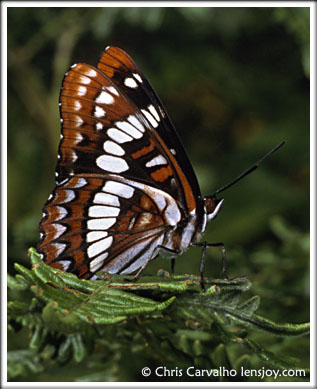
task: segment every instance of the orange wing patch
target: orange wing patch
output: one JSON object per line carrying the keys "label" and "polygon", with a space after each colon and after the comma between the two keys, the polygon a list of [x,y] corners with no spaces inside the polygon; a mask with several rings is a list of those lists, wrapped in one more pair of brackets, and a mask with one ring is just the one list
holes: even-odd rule
{"label": "orange wing patch", "polygon": [[152,139],[150,137],[150,144],[131,154],[131,156],[133,159],[137,159],[141,157],[146,155],[155,149],[155,146]]}
{"label": "orange wing patch", "polygon": [[151,173],[151,177],[157,182],[163,182],[168,179],[168,177],[174,176],[172,170],[170,166],[166,166],[168,167],[163,167]]}

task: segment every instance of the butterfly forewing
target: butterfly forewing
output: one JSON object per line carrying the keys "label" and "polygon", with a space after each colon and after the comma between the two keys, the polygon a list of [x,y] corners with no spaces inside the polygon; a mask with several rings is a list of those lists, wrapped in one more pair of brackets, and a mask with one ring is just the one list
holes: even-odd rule
{"label": "butterfly forewing", "polygon": [[[154,186],[158,186],[178,199],[183,208],[189,212],[193,210],[196,206],[194,194],[183,170],[168,147],[153,126],[153,117],[146,110],[138,109],[126,92],[99,70],[84,64],[79,64],[72,67],[64,78],[60,99],[60,108],[62,123],[62,138],[59,151],[59,162],[57,168],[57,183],[73,174],[88,173],[106,174],[116,173],[126,177],[142,180]],[[142,111],[147,112],[147,117]]]}
{"label": "butterfly forewing", "polygon": [[186,172],[186,177],[195,196],[200,196],[200,190],[197,179],[189,159],[178,135],[165,109],[156,93],[143,73],[128,54],[119,48],[115,47],[110,47],[105,50],[101,56],[97,67],[106,75],[122,90],[128,95],[136,106],[143,112],[153,125],[156,131],[164,141],[167,146],[172,152],[175,158],[183,171]]}

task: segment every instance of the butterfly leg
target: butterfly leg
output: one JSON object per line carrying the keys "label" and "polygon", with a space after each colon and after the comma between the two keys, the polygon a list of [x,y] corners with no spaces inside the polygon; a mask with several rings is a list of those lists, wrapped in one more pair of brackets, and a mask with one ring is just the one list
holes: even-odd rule
{"label": "butterfly leg", "polygon": [[134,277],[130,279],[125,278],[126,281],[134,282],[138,280],[142,272],[145,268],[147,265],[149,261],[147,261],[147,263],[146,261],[144,265],[142,265],[142,266],[138,271]]}
{"label": "butterfly leg", "polygon": [[206,255],[206,251],[207,247],[221,247],[222,253],[222,269],[221,274],[223,278],[227,279],[226,264],[226,253],[225,248],[223,243],[209,243],[205,241],[204,242],[198,243],[194,243],[192,244],[193,246],[202,247],[202,256],[200,266],[200,274],[201,278],[200,283],[203,290],[205,291],[204,278],[204,268]]}
{"label": "butterfly leg", "polygon": [[173,250],[169,248],[162,246],[158,246],[159,249],[162,255],[167,255],[165,256],[171,257],[171,275],[174,275],[175,266],[175,262],[176,256],[180,254],[180,252],[176,250]]}

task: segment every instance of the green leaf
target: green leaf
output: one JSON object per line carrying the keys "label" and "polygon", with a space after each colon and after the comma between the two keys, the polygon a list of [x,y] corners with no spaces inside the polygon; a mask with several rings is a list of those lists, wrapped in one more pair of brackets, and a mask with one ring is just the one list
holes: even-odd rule
{"label": "green leaf", "polygon": [[9,351],[7,355],[8,368],[7,371],[8,380],[14,380],[16,377],[30,373],[40,373],[43,369],[40,356],[36,354],[33,350],[17,350],[15,351]]}
{"label": "green leaf", "polygon": [[[124,320],[130,315],[149,313],[166,309],[175,299],[175,297],[171,297],[162,301],[158,301],[123,290],[140,289],[140,285],[126,284],[114,284],[110,282],[79,280],[75,275],[60,271],[46,265],[40,258],[34,249],[29,250],[33,266],[31,271],[20,265],[16,265],[17,270],[29,281],[33,284],[30,288],[34,295],[45,304],[42,314],[47,327],[53,330],[59,330],[66,333],[70,333],[80,330],[84,327],[91,324],[98,325],[113,324]],[[154,282],[141,285],[141,289],[150,289]],[[166,291],[172,289],[166,282],[163,287]],[[18,310],[19,308],[16,304],[12,304],[11,309]],[[26,310],[25,304],[19,310]],[[15,288],[15,284],[11,282],[12,288]]]}
{"label": "green leaf", "polygon": [[[93,281],[78,279],[74,274],[70,274],[51,267],[42,262],[35,250],[31,248],[32,271],[16,264],[19,273],[15,278],[9,277],[9,298],[15,296],[8,304],[9,319],[28,327],[31,331],[29,347],[38,353],[40,359],[33,360],[38,362],[53,357],[60,364],[64,364],[72,359],[79,364],[85,361],[93,352],[94,346],[103,347],[105,355],[125,355],[118,351],[127,346],[130,353],[143,355],[148,350],[159,363],[171,363],[178,366],[206,366],[217,370],[223,366],[231,369],[232,363],[227,350],[233,345],[242,348],[235,367],[250,363],[248,351],[270,366],[294,368],[299,362],[294,359],[276,355],[251,339],[249,333],[250,329],[286,337],[306,334],[309,330],[309,324],[276,323],[257,314],[260,303],[259,295],[245,298],[246,293],[250,294],[252,284],[245,276],[232,279],[219,279],[205,278],[206,292],[201,290],[200,277],[193,275],[183,275],[171,276],[165,271],[160,271],[157,276],[142,277],[137,281],[129,281],[118,275],[101,274],[106,279]],[[92,373],[88,373],[78,380],[96,379],[102,375],[99,364]],[[27,370],[20,363],[21,368],[15,371],[12,366],[12,374],[23,375]],[[120,365],[113,364],[106,368],[115,375]]]}
{"label": "green leaf", "polygon": [[87,353],[87,351],[81,336],[80,334],[74,334],[70,336],[70,337],[73,349],[74,358],[76,362],[80,362],[86,357]]}

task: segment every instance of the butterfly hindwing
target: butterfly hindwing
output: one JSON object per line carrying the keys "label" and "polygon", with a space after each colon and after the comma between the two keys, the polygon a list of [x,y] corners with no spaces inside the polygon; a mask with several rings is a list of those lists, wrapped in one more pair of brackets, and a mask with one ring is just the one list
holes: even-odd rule
{"label": "butterfly hindwing", "polygon": [[42,237],[40,243],[40,252],[45,253],[45,261],[52,266],[75,273],[82,278],[91,278],[98,270],[102,269],[111,273],[130,273],[139,267],[139,263],[143,263],[153,257],[158,246],[163,243],[165,233],[181,219],[181,214],[174,199],[163,191],[148,186],[141,183],[114,176],[82,175],[76,175],[56,187],[44,208],[44,215],[41,225]]}

